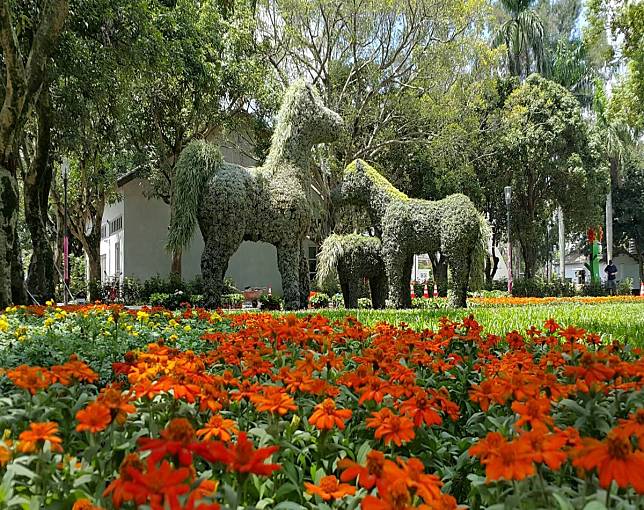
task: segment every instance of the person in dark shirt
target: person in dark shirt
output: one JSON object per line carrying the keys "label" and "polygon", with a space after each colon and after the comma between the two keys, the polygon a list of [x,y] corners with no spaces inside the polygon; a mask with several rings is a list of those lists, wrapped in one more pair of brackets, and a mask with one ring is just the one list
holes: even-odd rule
{"label": "person in dark shirt", "polygon": [[604,270],[607,274],[607,287],[611,295],[616,295],[616,275],[618,271],[616,266],[614,265],[612,260],[609,260],[609,263]]}

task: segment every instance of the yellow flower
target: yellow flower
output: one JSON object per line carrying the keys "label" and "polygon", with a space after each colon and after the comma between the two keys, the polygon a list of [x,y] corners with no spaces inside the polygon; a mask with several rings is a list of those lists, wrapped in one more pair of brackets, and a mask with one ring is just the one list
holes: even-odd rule
{"label": "yellow flower", "polygon": [[47,318],[46,320],[45,318],[44,324],[45,328],[48,328],[52,326],[55,322],[55,320],[51,318]]}
{"label": "yellow flower", "polygon": [[55,304],[56,303],[52,300],[48,300],[47,302],[46,300],[46,305],[49,306],[54,306]]}
{"label": "yellow flower", "polygon": [[149,319],[150,315],[146,312],[142,311],[138,311],[137,314],[137,319],[139,319],[141,321],[146,321]]}
{"label": "yellow flower", "polygon": [[168,324],[173,327],[174,327],[178,326],[178,322],[174,319],[171,319]]}
{"label": "yellow flower", "polygon": [[9,327],[9,324],[7,320],[1,317],[0,318],[0,331],[7,331]]}
{"label": "yellow flower", "polygon": [[210,321],[214,323],[219,322],[223,319],[222,318],[218,313],[214,312],[210,315]]}
{"label": "yellow flower", "polygon": [[190,325],[185,325],[187,326],[183,326],[185,327],[183,328],[185,332],[190,332],[192,328],[191,327]]}
{"label": "yellow flower", "polygon": [[176,341],[178,338],[179,337],[175,334],[174,334],[170,336],[169,335],[168,340],[172,341]]}

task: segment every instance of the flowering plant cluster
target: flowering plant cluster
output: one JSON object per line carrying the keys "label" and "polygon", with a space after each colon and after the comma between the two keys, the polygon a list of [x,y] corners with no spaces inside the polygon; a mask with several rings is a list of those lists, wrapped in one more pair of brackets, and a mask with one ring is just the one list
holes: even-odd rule
{"label": "flowering plant cluster", "polygon": [[[318,315],[230,314],[223,317],[193,308],[173,314],[163,310],[130,311],[100,307],[68,310],[58,321],[61,335],[87,320],[88,314],[105,319],[119,313],[118,323],[144,337],[155,329],[155,340],[133,349],[111,364],[111,378],[103,383],[98,372],[103,362],[100,356],[71,356],[67,362],[35,365],[25,362],[4,368],[0,377],[0,508],[122,509],[288,509],[438,510],[505,505],[509,508],[642,508],[644,504],[644,367],[640,351],[621,344],[602,345],[598,335],[573,326],[564,328],[551,319],[541,326],[500,336],[485,334],[472,316],[459,322],[443,319],[438,330],[419,332],[382,323],[370,329],[351,318],[335,322]],[[32,328],[51,313],[25,309]]]}

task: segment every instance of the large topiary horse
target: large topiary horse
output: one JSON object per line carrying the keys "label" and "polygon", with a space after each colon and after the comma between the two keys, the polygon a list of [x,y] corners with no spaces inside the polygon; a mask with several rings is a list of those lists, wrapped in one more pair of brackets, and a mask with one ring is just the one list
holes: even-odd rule
{"label": "large topiary horse", "polygon": [[311,189],[310,152],[314,144],[335,141],[343,125],[340,116],[324,106],[318,94],[301,80],[288,87],[279,112],[270,152],[263,167],[247,168],[223,162],[217,147],[204,141],[191,142],[183,151],[177,163],[171,224],[168,241],[168,249],[179,249],[188,245],[198,222],[205,244],[201,262],[206,301],[209,306],[220,306],[224,276],[230,259],[243,240],[264,241],[276,246],[279,271],[281,275],[285,306],[294,309],[306,306],[309,282],[308,267],[300,262],[304,259],[302,243],[308,232],[311,219],[310,193]]}
{"label": "large topiary horse", "polygon": [[439,252],[446,257],[452,276],[450,300],[453,306],[465,307],[469,281],[482,279],[485,254],[487,249],[488,229],[487,223],[466,195],[456,194],[439,201],[412,199],[396,188],[371,166],[360,160],[355,160],[345,169],[341,183],[334,189],[333,198],[339,204],[345,203],[366,207],[374,224],[382,239],[382,253],[389,282],[389,297],[397,308],[411,307],[409,287],[414,254]]}
{"label": "large topiary horse", "polygon": [[323,241],[317,261],[317,274],[318,282],[322,283],[329,278],[333,270],[337,271],[344,302],[346,308],[358,308],[358,292],[361,279],[369,279],[369,284],[373,308],[384,308],[387,295],[387,280],[384,262],[381,255],[381,242],[379,238],[355,234],[342,235],[332,234]]}

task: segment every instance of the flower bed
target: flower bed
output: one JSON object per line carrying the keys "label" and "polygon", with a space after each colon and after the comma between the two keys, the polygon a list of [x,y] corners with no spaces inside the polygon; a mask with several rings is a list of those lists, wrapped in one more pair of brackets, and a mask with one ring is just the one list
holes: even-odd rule
{"label": "flower bed", "polygon": [[469,299],[469,303],[478,306],[512,306],[535,305],[544,305],[562,303],[602,304],[607,303],[640,303],[644,304],[644,297],[638,296],[623,296],[583,296],[561,297],[509,297],[505,296],[497,297],[474,297]]}
{"label": "flower bed", "polygon": [[[202,509],[230,508],[407,510],[411,508],[448,509],[459,505],[506,508],[643,508],[644,492],[644,365],[640,351],[617,343],[601,346],[598,335],[572,326],[562,328],[553,319],[522,334],[486,335],[472,317],[459,322],[443,319],[437,331],[417,332],[384,324],[367,327],[350,318],[337,323],[320,316],[249,314],[220,315],[193,309],[173,313],[160,309],[129,311],[114,307],[85,307],[73,309],[16,309],[3,316],[5,343],[12,343],[12,354],[0,353],[6,367],[0,379],[0,508],[105,508]],[[49,351],[33,345],[47,340]],[[18,320],[25,328],[15,333]]]}

